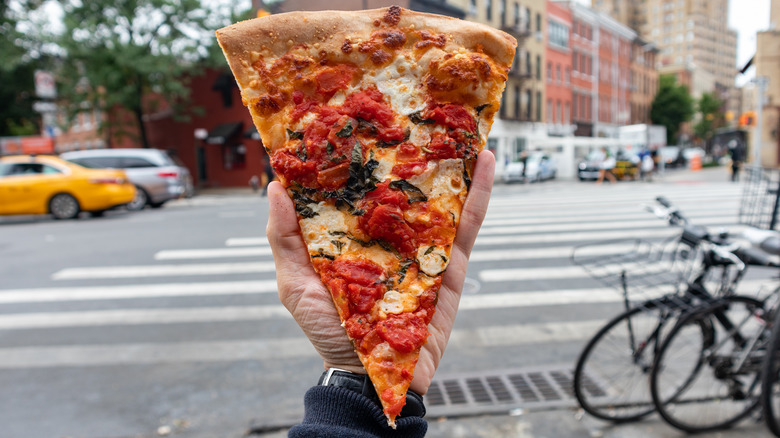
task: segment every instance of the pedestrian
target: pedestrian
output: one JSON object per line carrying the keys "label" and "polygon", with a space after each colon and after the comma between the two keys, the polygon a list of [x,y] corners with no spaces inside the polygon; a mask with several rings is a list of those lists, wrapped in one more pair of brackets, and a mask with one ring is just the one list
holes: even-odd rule
{"label": "pedestrian", "polygon": [[731,139],[728,145],[729,153],[731,156],[731,166],[732,170],[731,179],[732,182],[737,182],[739,178],[739,174],[744,157],[744,149],[741,145],[736,139]]}
{"label": "pedestrian", "polygon": [[275,179],[275,175],[271,163],[271,159],[261,141],[261,148],[262,160],[264,167],[264,174],[262,175],[263,179],[262,181],[263,189],[262,196],[267,196],[268,185]]}
{"label": "pedestrian", "polygon": [[655,163],[651,153],[647,148],[644,148],[640,154],[640,178],[644,181],[652,181],[653,172],[655,168]]}
{"label": "pedestrian", "polygon": [[255,194],[259,191],[260,180],[257,175],[253,175],[249,180],[249,184]]}
{"label": "pedestrian", "polygon": [[520,154],[519,160],[522,164],[522,167],[521,178],[523,182],[527,182],[526,173],[527,164],[528,160],[528,151],[525,149],[523,149]]}
{"label": "pedestrian", "polygon": [[616,160],[608,148],[602,147],[599,157],[603,157],[599,165],[599,176],[596,182],[597,184],[601,184],[606,176],[610,183],[615,183],[617,179],[614,174],[613,171],[616,165]]}
{"label": "pedestrian", "polygon": [[468,257],[486,212],[493,180],[495,161],[492,153],[484,150],[478,157],[468,198],[464,206],[448,269],[444,273],[438,295],[438,310],[431,324],[430,335],[420,355],[405,407],[397,421],[395,430],[389,427],[363,368],[342,326],[330,294],[311,265],[308,250],[301,238],[294,204],[281,184],[275,183],[269,186],[269,218],[266,231],[274,258],[279,297],[301,328],[323,360],[326,373],[337,374],[342,382],[351,382],[351,385],[333,383],[331,378],[327,386],[319,384],[310,388],[304,398],[304,420],[290,430],[288,436],[293,438],[314,437],[326,438],[423,437],[427,430],[421,394],[426,393],[444,351],[452,328],[464,282]]}

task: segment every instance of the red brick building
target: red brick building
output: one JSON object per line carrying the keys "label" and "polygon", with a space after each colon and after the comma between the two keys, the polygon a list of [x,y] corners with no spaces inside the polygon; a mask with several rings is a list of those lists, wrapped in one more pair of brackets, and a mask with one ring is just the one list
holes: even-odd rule
{"label": "red brick building", "polygon": [[595,115],[593,110],[594,102],[594,95],[597,95],[596,81],[594,75],[594,60],[598,60],[595,39],[595,29],[597,25],[597,15],[588,8],[569,3],[572,16],[572,33],[571,37],[572,75],[571,80],[572,102],[572,122],[576,125],[575,136],[593,136],[594,132]]}
{"label": "red brick building", "polygon": [[[262,175],[265,155],[247,109],[242,105],[239,90],[231,73],[226,70],[209,70],[202,75],[193,77],[191,81],[191,110],[188,120],[177,120],[168,104],[158,99],[155,111],[144,115],[144,121],[148,139],[151,147],[168,151],[178,156],[189,169],[197,187],[217,187],[246,186],[253,175]],[[136,122],[128,112],[121,109],[115,109],[105,113],[87,111],[77,117],[68,130],[57,136],[55,149],[59,152],[73,150],[103,148],[124,148],[141,147]],[[103,130],[99,130],[102,121]]]}
{"label": "red brick building", "polygon": [[548,29],[546,41],[546,58],[547,62],[546,85],[547,110],[546,119],[549,135],[562,136],[572,135],[572,127],[572,43],[571,39],[572,17],[571,11],[566,5],[547,0],[547,11]]}

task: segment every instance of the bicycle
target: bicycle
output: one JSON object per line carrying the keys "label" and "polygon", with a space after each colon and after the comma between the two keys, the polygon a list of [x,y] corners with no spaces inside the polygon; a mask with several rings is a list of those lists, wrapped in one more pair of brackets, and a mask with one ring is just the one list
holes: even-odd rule
{"label": "bicycle", "polygon": [[[732,273],[727,270],[737,258],[724,244],[727,235],[710,235],[706,228],[690,224],[683,214],[660,196],[656,201],[664,208],[652,207],[653,211],[672,225],[683,225],[683,231],[672,243],[672,250],[652,250],[650,244],[640,244],[626,253],[607,256],[599,255],[584,258],[578,254],[584,246],[576,248],[572,255],[572,260],[590,272],[593,277],[610,286],[617,287],[623,295],[624,312],[612,319],[591,338],[578,358],[574,375],[574,393],[581,407],[594,417],[617,423],[639,420],[656,410],[646,384],[661,343],[677,318],[690,309],[713,300],[718,296],[731,294],[744,273],[744,268]],[[722,268],[718,289],[711,294],[704,283],[716,268]],[[656,296],[638,303],[633,302],[629,297],[630,288],[635,295],[637,291]]]}
{"label": "bicycle", "polygon": [[[778,306],[779,287],[765,298],[760,299],[749,296],[731,294],[720,296],[689,311],[682,316],[662,341],[656,353],[650,375],[650,390],[654,405],[660,416],[671,426],[689,433],[706,432],[730,427],[746,417],[758,406],[761,387],[761,370],[770,342],[770,331]],[[780,267],[765,252],[751,248],[731,247],[729,257],[744,276],[745,266]]]}

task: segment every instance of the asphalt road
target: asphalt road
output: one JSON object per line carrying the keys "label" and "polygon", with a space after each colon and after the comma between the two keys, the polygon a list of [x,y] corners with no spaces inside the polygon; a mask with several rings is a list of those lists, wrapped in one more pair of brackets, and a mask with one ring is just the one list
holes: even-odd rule
{"label": "asphalt road", "polygon": [[[245,195],[206,195],[141,212],[108,212],[105,217],[63,221],[25,217],[0,219],[0,417],[1,437],[148,437],[168,434],[192,437],[240,437],[253,428],[272,430],[296,423],[302,416],[302,395],[321,373],[322,364],[295,323],[278,303],[271,255],[263,235],[268,211],[264,198]],[[430,436],[472,436],[468,420],[434,421],[471,412],[490,413],[480,424],[496,432],[492,436],[585,436],[594,430],[610,435],[595,424],[573,419],[573,401],[566,391],[565,378],[585,341],[607,319],[621,310],[620,296],[589,277],[568,259],[574,245],[606,239],[642,237],[656,242],[677,232],[637,207],[663,193],[698,222],[712,227],[735,225],[741,188],[718,177],[716,181],[680,177],[652,183],[621,183],[614,186],[562,181],[530,185],[497,185],[467,273],[468,281],[451,343],[437,374],[439,389],[446,390],[441,381],[520,374],[529,378],[563,375],[562,381],[550,380],[550,388],[558,397],[520,403],[480,403],[477,408],[427,401],[432,419]],[[545,416],[521,426],[508,413],[540,411]],[[669,436],[670,428],[652,422],[657,433],[633,436]],[[749,278],[752,286],[763,281],[760,276]]]}

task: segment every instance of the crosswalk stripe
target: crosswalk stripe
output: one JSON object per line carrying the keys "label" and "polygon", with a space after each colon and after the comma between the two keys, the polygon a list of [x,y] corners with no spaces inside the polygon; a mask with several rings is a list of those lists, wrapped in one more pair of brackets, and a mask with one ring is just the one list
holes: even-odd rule
{"label": "crosswalk stripe", "polygon": [[0,290],[0,304],[48,302],[125,299],[176,297],[193,296],[213,296],[247,294],[276,293],[277,285],[275,280],[265,280],[261,281],[204,282],[192,283],[173,283],[130,285],[69,287],[53,288]]}
{"label": "crosswalk stripe", "polygon": [[[304,337],[293,338],[257,340],[127,344],[111,345],[80,345],[8,348],[0,349],[0,369],[70,367],[87,367],[117,365],[202,362],[219,362],[245,360],[274,360],[318,356],[310,342]],[[602,325],[602,320],[591,321],[563,322],[480,327],[472,330],[453,330],[449,345],[471,349],[485,347],[531,344],[558,341],[585,340]]]}
{"label": "crosswalk stripe", "polygon": [[171,276],[194,276],[273,272],[275,268],[274,262],[250,262],[246,263],[224,263],[202,264],[158,265],[134,266],[68,268],[58,271],[52,275],[52,280],[96,279],[141,278]]}
{"label": "crosswalk stripe", "polygon": [[[533,260],[563,258],[570,258],[572,253],[572,246],[561,246],[559,247],[553,247],[526,249],[486,250],[476,250],[471,253],[469,260],[471,263],[492,261],[515,260]],[[636,246],[632,244],[617,244],[613,245],[589,248],[588,255],[598,255],[619,254],[624,253],[633,249]]]}
{"label": "crosswalk stripe", "polygon": [[479,271],[479,277],[481,281],[486,282],[517,281],[553,279],[578,278],[585,278],[589,276],[584,269],[578,266],[564,266],[560,267],[545,267],[523,268],[495,269],[488,269]]}
{"label": "crosswalk stripe", "polygon": [[[505,206],[514,207],[531,202],[537,207],[548,208],[556,206],[562,206],[585,205],[597,203],[600,205],[633,203],[637,205],[643,203],[653,204],[655,196],[644,196],[640,193],[628,193],[624,196],[611,194],[595,201],[592,193],[588,194],[592,196],[576,196],[564,197],[545,194],[523,197],[519,196],[513,197],[493,198],[489,204],[493,207]],[[670,197],[673,204],[684,210],[687,204],[700,203],[704,201],[716,202],[728,201],[739,197],[741,192],[732,192],[688,193],[678,196]]]}
{"label": "crosswalk stripe", "polygon": [[540,244],[549,243],[572,242],[593,242],[603,240],[607,240],[625,238],[641,238],[646,239],[651,238],[668,237],[680,232],[670,228],[665,229],[664,228],[653,230],[627,230],[609,231],[556,233],[552,234],[520,235],[482,236],[478,236],[475,243],[476,246],[495,245]]}
{"label": "crosswalk stripe", "polygon": [[266,256],[271,255],[271,248],[267,247],[244,247],[222,248],[196,249],[174,250],[165,250],[157,252],[154,256],[155,260],[168,260],[201,259],[224,258],[243,257]]}
{"label": "crosswalk stripe", "polygon": [[236,246],[254,246],[269,245],[268,241],[266,237],[237,237],[233,238],[228,238],[225,243],[225,246],[231,247]]}
{"label": "crosswalk stripe", "polygon": [[[642,228],[658,228],[667,227],[669,225],[660,220],[654,219],[652,220],[640,220],[634,221],[614,220],[573,224],[525,225],[507,226],[484,227],[479,231],[479,235],[510,234],[568,231],[600,230],[609,229]],[[728,217],[712,217],[696,221],[697,224],[706,226],[726,224],[735,222],[735,218],[730,216]]]}
{"label": "crosswalk stripe", "polygon": [[[526,216],[508,213],[504,215],[488,215],[483,222],[483,226],[508,225],[547,223],[568,223],[587,222],[609,220],[613,221],[618,220],[646,220],[654,217],[651,213],[639,210],[635,211],[626,211],[616,212],[601,209],[590,214],[579,210],[575,212],[567,211],[561,213],[565,214],[551,215],[547,214],[543,215],[538,214]],[[734,220],[735,216],[731,210],[719,208],[684,212],[695,224],[698,218],[706,218],[714,215],[727,216]],[[656,219],[658,222],[663,221],[660,219]]]}

